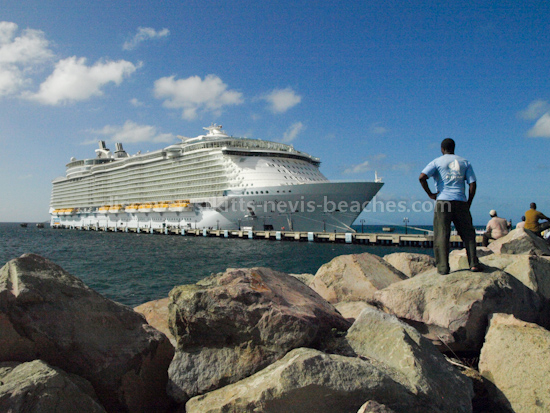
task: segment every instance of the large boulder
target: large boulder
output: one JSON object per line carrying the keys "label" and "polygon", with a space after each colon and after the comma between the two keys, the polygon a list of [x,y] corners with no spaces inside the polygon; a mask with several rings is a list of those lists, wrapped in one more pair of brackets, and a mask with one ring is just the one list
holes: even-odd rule
{"label": "large boulder", "polygon": [[503,406],[515,412],[550,412],[550,332],[537,325],[519,320],[508,314],[493,314],[480,356],[479,367],[480,373],[495,386],[489,386],[489,391],[495,399]]}
{"label": "large boulder", "polygon": [[381,258],[372,254],[365,253],[339,256],[320,267],[309,286],[329,302],[334,304],[339,302],[354,301],[368,301],[376,291],[408,278],[408,277],[396,269]]}
{"label": "large boulder", "polygon": [[344,334],[352,323],[345,319],[329,304],[307,286],[292,276],[265,268],[229,269],[225,272],[204,279],[194,285],[186,285],[174,288],[170,294],[170,326],[177,340],[177,351],[169,370],[169,393],[180,403],[187,401],[190,397],[233,383],[262,369],[295,348],[304,346],[322,348],[323,341],[336,333]]}
{"label": "large boulder", "polygon": [[326,354],[314,349],[301,348],[290,351],[285,357],[250,377],[212,392],[190,399],[185,406],[188,413],[231,412],[257,411],[275,413],[293,413],[316,412],[347,413],[357,411],[368,400],[375,400],[396,411],[407,412],[422,412],[431,411],[424,406],[419,406],[414,396],[377,366],[368,361],[360,358]]}
{"label": "large boulder", "polygon": [[140,411],[165,407],[169,400],[166,394],[167,372],[174,350],[166,336],[149,326],[143,317],[125,306],[106,299],[55,264],[35,254],[26,254],[7,263],[0,271],[0,361],[29,361],[41,359],[52,365],[85,378],[91,382],[103,406],[108,410],[121,410]]}
{"label": "large boulder", "polygon": [[[457,249],[451,251],[449,255],[449,261],[450,271],[452,272],[460,270],[468,269],[470,268],[468,259],[466,249]],[[487,247],[478,247],[476,250],[476,254],[479,260],[480,259],[487,256],[495,253]]]}
{"label": "large boulder", "polygon": [[498,254],[515,254],[538,255],[550,255],[550,248],[543,239],[531,231],[520,228],[512,231],[505,236],[489,244],[489,249]]}
{"label": "large boulder", "polygon": [[168,322],[169,314],[168,307],[170,303],[169,297],[167,297],[162,299],[150,301],[135,307],[134,310],[144,316],[148,324],[167,336],[173,346],[176,346],[176,341],[169,328]]}
{"label": "large boulder", "polygon": [[425,338],[415,329],[393,316],[371,308],[366,308],[349,330],[346,339],[349,344],[357,354],[371,360],[375,360],[392,369],[394,379],[406,387],[434,411],[472,412],[472,406],[471,401],[474,395],[471,381],[452,366],[431,342]]}
{"label": "large boulder", "polygon": [[363,309],[368,308],[376,308],[369,304],[364,301],[352,301],[350,302],[342,302],[334,304],[334,306],[342,316],[351,321],[355,321],[359,316],[363,310]]}
{"label": "large boulder", "polygon": [[24,363],[12,362],[0,363],[0,411],[5,412],[62,412],[105,413],[104,409],[99,403],[97,397],[91,384],[85,379],[65,372],[58,368],[50,366],[40,360]]}
{"label": "large boulder", "polygon": [[[493,254],[480,258],[480,262],[487,267],[494,269],[500,269],[512,275],[520,281],[527,287],[544,297],[545,299],[550,300],[550,260],[541,256],[533,255],[494,254]],[[460,260],[457,266],[457,270],[468,268],[467,260]]]}
{"label": "large boulder", "polygon": [[415,277],[392,285],[375,293],[373,301],[378,307],[412,325],[428,338],[440,346],[440,350],[467,351],[479,351],[482,345],[489,315],[496,312],[510,313],[528,321],[537,321],[542,307],[542,299],[535,293],[526,287],[514,277],[500,270],[488,272],[471,272],[467,270],[441,275],[435,270],[426,272]]}
{"label": "large boulder", "polygon": [[384,256],[384,260],[408,277],[413,277],[422,272],[435,268],[435,258],[425,254],[402,252],[394,253]]}

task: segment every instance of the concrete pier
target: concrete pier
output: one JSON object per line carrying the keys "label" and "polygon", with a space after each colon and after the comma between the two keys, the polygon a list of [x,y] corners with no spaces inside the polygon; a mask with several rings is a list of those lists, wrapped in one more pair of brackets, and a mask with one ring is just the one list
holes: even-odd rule
{"label": "concrete pier", "polygon": [[[433,247],[433,235],[418,234],[384,233],[349,233],[312,232],[296,231],[253,230],[194,229],[185,229],[165,227],[156,229],[150,228],[144,231],[135,228],[113,227],[68,227],[58,226],[53,228],[103,231],[116,232],[130,232],[146,234],[152,234],[194,236],[228,238],[255,239],[261,239],[279,241],[312,242],[325,242],[372,245],[405,246],[428,248]],[[459,235],[451,235],[451,247],[457,248],[464,247]],[[482,236],[478,235],[475,240],[481,246]]]}

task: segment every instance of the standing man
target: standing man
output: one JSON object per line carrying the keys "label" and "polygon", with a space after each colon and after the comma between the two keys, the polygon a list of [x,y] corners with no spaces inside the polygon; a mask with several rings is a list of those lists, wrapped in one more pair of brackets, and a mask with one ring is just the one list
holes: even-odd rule
{"label": "standing man", "polygon": [[[531,203],[529,210],[525,212],[525,223],[524,228],[532,231],[538,235],[542,237],[541,232],[549,228],[550,228],[550,219],[540,212],[536,210],[536,203]],[[539,223],[538,221],[544,219],[548,222]]]}
{"label": "standing man", "polygon": [[482,244],[485,247],[489,245],[489,240],[492,239],[496,240],[508,234],[508,222],[503,218],[498,217],[496,210],[491,210],[489,213],[491,217],[486,227],[486,231],[483,235],[483,239]]}
{"label": "standing man", "polygon": [[[449,265],[449,242],[452,222],[455,226],[465,246],[469,262],[470,271],[477,272],[481,271],[476,252],[476,236],[470,212],[470,207],[476,192],[476,178],[471,164],[465,159],[454,154],[455,142],[451,139],[444,139],[441,144],[441,151],[443,155],[429,163],[421,173],[419,179],[420,183],[430,198],[436,200],[434,215],[434,254],[439,274],[448,274],[450,270]],[[432,193],[427,181],[430,177],[434,178],[436,185],[436,193]],[[469,185],[468,198],[465,194],[465,182]]]}

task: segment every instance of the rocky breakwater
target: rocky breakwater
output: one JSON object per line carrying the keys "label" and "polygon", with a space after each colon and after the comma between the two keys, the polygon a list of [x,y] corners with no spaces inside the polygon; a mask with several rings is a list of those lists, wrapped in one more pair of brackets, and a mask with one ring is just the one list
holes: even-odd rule
{"label": "rocky breakwater", "polygon": [[293,277],[264,268],[233,269],[200,282],[194,286],[177,287],[171,292],[170,323],[178,344],[177,352],[170,369],[173,396],[182,401],[196,393],[185,405],[186,412],[354,412],[372,406],[384,406],[384,411],[407,412],[470,412],[473,394],[472,383],[452,366],[436,348],[412,327],[374,308],[365,308],[352,326],[336,312],[334,308],[313,291]]}
{"label": "rocky breakwater", "polygon": [[165,336],[148,325],[143,317],[129,308],[105,298],[55,264],[37,255],[26,254],[7,263],[0,271],[0,411],[104,411],[123,411],[140,412],[169,409],[170,401],[165,390],[168,378],[167,370],[174,353],[173,347]]}

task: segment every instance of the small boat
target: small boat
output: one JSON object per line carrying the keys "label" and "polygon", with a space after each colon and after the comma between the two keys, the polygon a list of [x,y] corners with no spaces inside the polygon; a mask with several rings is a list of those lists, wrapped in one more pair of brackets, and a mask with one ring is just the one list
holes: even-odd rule
{"label": "small boat", "polygon": [[166,202],[160,202],[154,203],[152,207],[153,211],[158,212],[163,212],[167,211],[169,207],[168,202],[164,201]]}
{"label": "small boat", "polygon": [[150,212],[152,209],[152,204],[148,203],[144,203],[146,204],[142,204],[138,207],[138,211],[141,212]]}
{"label": "small boat", "polygon": [[38,228],[44,228],[44,223],[37,223],[36,226]]}
{"label": "small boat", "polygon": [[134,213],[139,210],[138,209],[140,205],[139,203],[136,203],[129,205],[125,207],[125,211],[128,213]]}
{"label": "small boat", "polygon": [[24,228],[25,228],[29,225],[26,223],[20,223],[20,226]]}
{"label": "small boat", "polygon": [[118,213],[122,211],[123,211],[123,209],[122,205],[118,204],[116,205],[110,206],[108,210],[109,213]]}
{"label": "small boat", "polygon": [[103,205],[105,206],[101,206],[98,211],[100,212],[98,213],[104,213],[104,214],[109,212],[110,206],[108,205]]}
{"label": "small boat", "polygon": [[395,230],[395,228],[393,227],[383,227],[382,230],[384,232],[394,232]]}

